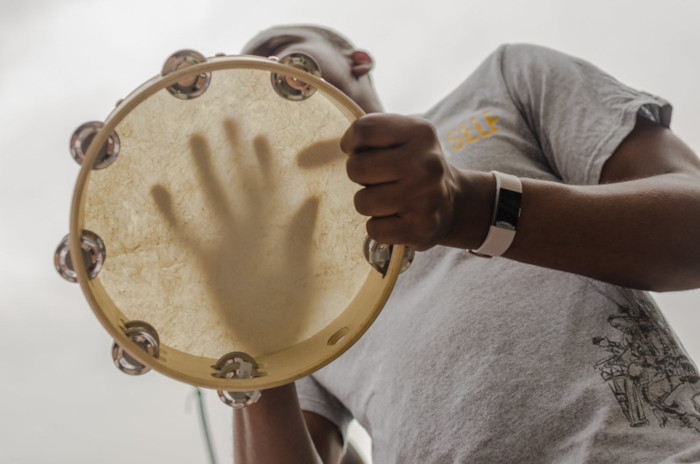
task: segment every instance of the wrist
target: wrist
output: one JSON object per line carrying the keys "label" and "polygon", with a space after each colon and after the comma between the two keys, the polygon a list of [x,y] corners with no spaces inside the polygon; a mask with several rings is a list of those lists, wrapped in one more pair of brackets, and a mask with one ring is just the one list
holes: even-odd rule
{"label": "wrist", "polygon": [[496,189],[495,177],[490,172],[459,170],[455,168],[454,176],[456,185],[453,203],[454,208],[452,226],[445,239],[440,242],[441,245],[466,249],[478,248],[484,241],[488,233],[491,222]]}

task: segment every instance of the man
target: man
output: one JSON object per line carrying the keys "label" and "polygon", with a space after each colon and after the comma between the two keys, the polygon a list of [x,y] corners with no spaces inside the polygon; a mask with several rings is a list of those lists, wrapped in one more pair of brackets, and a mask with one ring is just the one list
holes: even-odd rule
{"label": "man", "polygon": [[694,240],[700,226],[700,161],[669,129],[671,107],[661,99],[626,87],[586,62],[540,47],[517,45],[500,47],[461,86],[419,119],[384,113],[369,77],[371,58],[331,31],[309,26],[289,26],[263,31],[246,46],[243,53],[266,56],[303,52],[318,60],[324,77],[356,101],[369,114],[355,121],[341,140],[350,179],[362,186],[355,198],[356,211],[368,217],[367,233],[379,242],[406,244],[420,251],[411,270],[400,278],[392,297],[372,327],[346,354],[309,378],[265,392],[258,403],[234,414],[235,452],[238,462],[338,463],[342,460],[344,427],[355,416],[373,436],[374,463],[700,462],[700,377],[651,299],[642,290],[673,290],[700,287],[700,249]]}

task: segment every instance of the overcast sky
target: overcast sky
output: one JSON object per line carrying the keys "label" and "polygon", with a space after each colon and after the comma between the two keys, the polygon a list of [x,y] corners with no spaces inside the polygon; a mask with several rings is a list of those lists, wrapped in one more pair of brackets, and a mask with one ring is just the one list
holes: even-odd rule
{"label": "overcast sky", "polygon": [[[156,373],[136,378],[124,376],[111,365],[111,341],[92,313],[77,287],[61,280],[51,266],[54,249],[68,229],[69,204],[78,168],[68,153],[68,140],[75,127],[88,120],[104,119],[118,100],[159,71],[164,59],[176,49],[193,48],[210,57],[218,52],[234,53],[259,29],[281,22],[321,23],[337,28],[373,54],[377,63],[375,80],[388,111],[420,114],[458,84],[496,46],[507,41],[543,44],[588,59],[630,85],[663,96],[675,105],[673,128],[693,149],[700,152],[699,31],[700,1],[596,0],[574,3],[566,1],[452,1],[403,2],[357,0],[344,5],[329,1],[171,1],[0,0],[0,161],[0,369],[0,462],[17,463],[99,463],[207,462],[191,388]],[[660,295],[660,304],[694,358],[700,360],[700,295],[697,291]],[[210,393],[206,395],[219,462],[231,462],[230,411]]]}

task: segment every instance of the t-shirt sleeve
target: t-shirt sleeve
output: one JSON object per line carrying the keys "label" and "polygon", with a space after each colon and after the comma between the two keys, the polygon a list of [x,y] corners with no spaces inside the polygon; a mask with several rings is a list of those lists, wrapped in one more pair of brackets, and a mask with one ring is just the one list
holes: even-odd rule
{"label": "t-shirt sleeve", "polygon": [[630,88],[586,61],[543,47],[531,45],[506,45],[501,48],[501,72],[511,99],[540,143],[541,148],[552,169],[564,182],[572,184],[598,184],[603,165],[634,127],[638,115],[664,126],[669,127],[671,116],[671,105],[661,98]]}
{"label": "t-shirt sleeve", "polygon": [[312,412],[320,415],[329,420],[339,428],[344,440],[346,436],[348,426],[353,418],[351,414],[339,400],[329,392],[317,381],[311,375],[295,381],[300,405],[302,410]]}

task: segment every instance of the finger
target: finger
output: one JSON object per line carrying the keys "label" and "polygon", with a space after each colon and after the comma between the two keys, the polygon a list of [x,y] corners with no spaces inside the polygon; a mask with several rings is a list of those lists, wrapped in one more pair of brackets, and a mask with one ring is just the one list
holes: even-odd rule
{"label": "finger", "polygon": [[317,225],[318,217],[320,206],[320,199],[314,196],[306,199],[304,202],[294,214],[291,221],[286,228],[287,243],[291,244],[286,249],[287,253],[286,257],[287,269],[296,269],[296,275],[304,275],[311,266],[311,256],[313,245],[314,231]]}
{"label": "finger", "polygon": [[406,222],[402,216],[395,215],[391,216],[379,217],[373,217],[368,220],[366,224],[367,234],[373,239],[381,243],[390,244],[408,244],[409,236],[406,229]]}
{"label": "finger", "polygon": [[245,166],[246,166],[244,153],[246,153],[244,146],[239,123],[234,118],[225,118],[222,124],[224,132],[230,146],[231,166],[234,167],[236,172],[241,173],[245,173]]}
{"label": "finger", "polygon": [[175,215],[172,205],[172,197],[167,188],[161,185],[156,185],[151,188],[150,193],[159,211],[169,225],[171,230],[175,233],[176,237],[192,250],[196,253],[201,255],[202,251],[198,241],[189,235],[184,229],[182,224]]}
{"label": "finger", "polygon": [[[231,149],[232,161],[232,165],[239,176],[239,180],[242,184],[244,176],[246,178],[250,170],[249,165],[246,158],[247,152],[243,145],[243,139],[241,133],[240,126],[236,120],[232,118],[226,118],[223,122],[223,128]],[[262,175],[267,183],[271,170],[271,150],[268,142],[266,138],[262,136],[258,136],[253,139],[253,146],[258,163],[261,168]]]}
{"label": "finger", "polygon": [[172,209],[172,197],[165,187],[161,185],[156,185],[151,188],[150,193],[157,207],[166,220],[172,227],[178,224]]}
{"label": "finger", "polygon": [[365,216],[373,216],[380,217],[396,215],[405,212],[405,197],[401,195],[400,186],[394,183],[389,184],[383,184],[366,187],[356,192],[354,199],[354,203],[356,211]]}
{"label": "finger", "polygon": [[253,148],[258,165],[241,162],[238,180],[241,184],[240,202],[236,202],[237,216],[240,220],[248,221],[254,224],[267,224],[271,204],[270,195],[270,187],[278,184],[278,178],[273,168],[272,150],[268,138],[262,135],[258,135],[253,140]]}
{"label": "finger", "polygon": [[227,215],[227,204],[226,197],[223,186],[219,178],[215,175],[213,167],[211,151],[205,138],[200,135],[195,134],[190,137],[190,147],[196,168],[198,172],[200,185],[205,194],[206,201],[213,212],[217,215]]}
{"label": "finger", "polygon": [[398,148],[390,148],[388,149],[375,149],[354,153],[349,155],[346,162],[346,171],[350,180],[361,185],[372,185],[397,181],[404,177],[410,166],[411,157],[404,153]]}
{"label": "finger", "polygon": [[260,135],[254,138],[253,143],[255,153],[265,181],[270,182],[272,175],[272,150],[268,138],[264,136]]}
{"label": "finger", "polygon": [[423,251],[429,249],[437,243],[434,234],[435,230],[431,221],[413,221],[410,215],[393,215],[395,216],[377,217],[373,217],[368,220],[366,224],[366,229],[369,236],[379,242],[389,244],[399,244],[406,245],[418,251]]}
{"label": "finger", "polygon": [[223,126],[224,132],[226,136],[234,154],[236,154],[240,152],[242,148],[241,143],[240,127],[236,120],[232,118],[226,118],[223,122]]}
{"label": "finger", "polygon": [[361,117],[354,121],[345,133],[341,139],[341,149],[348,154],[372,148],[387,148],[405,144],[411,138],[411,129],[415,124],[415,119],[399,115],[379,113],[372,113]]}
{"label": "finger", "polygon": [[316,142],[300,150],[295,159],[298,166],[303,169],[310,169],[321,168],[339,161],[345,160],[345,155],[340,149],[338,138],[334,138]]}

